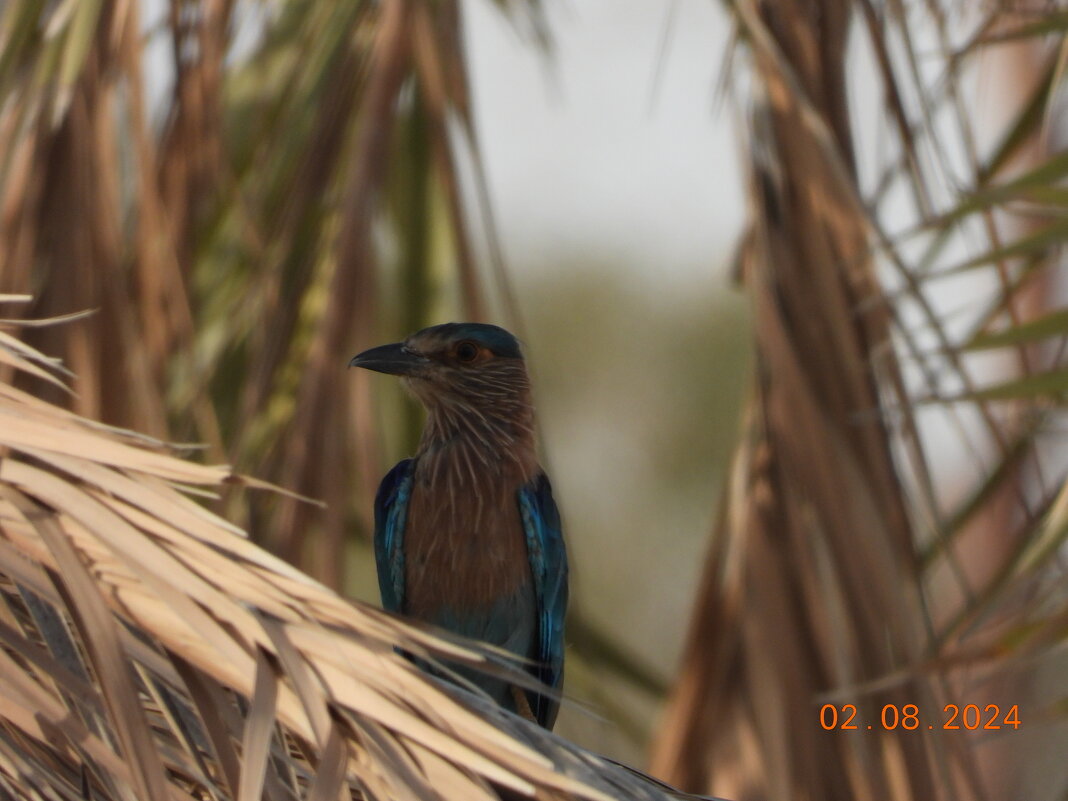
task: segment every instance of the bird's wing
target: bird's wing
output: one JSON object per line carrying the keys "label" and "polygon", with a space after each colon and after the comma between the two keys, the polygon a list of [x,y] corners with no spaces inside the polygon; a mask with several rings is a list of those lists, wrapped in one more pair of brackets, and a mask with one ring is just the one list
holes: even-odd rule
{"label": "bird's wing", "polygon": [[388,611],[403,612],[404,586],[404,561],[403,538],[412,483],[412,459],[405,459],[397,464],[382,480],[375,498],[374,511],[375,520],[374,547],[382,605]]}
{"label": "bird's wing", "polygon": [[[563,676],[564,642],[564,621],[568,599],[567,560],[559,514],[547,476],[541,473],[519,490],[519,500],[528,553],[534,580],[538,617],[538,634],[535,675],[544,683],[553,688],[560,688]],[[558,710],[560,700],[528,692],[532,710],[541,725],[551,729]]]}

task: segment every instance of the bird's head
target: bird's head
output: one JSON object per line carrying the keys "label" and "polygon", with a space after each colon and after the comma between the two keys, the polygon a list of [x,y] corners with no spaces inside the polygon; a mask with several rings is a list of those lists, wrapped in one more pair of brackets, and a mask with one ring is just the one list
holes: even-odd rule
{"label": "bird's head", "polygon": [[399,375],[431,413],[444,409],[454,412],[467,408],[482,415],[498,413],[515,414],[515,404],[529,404],[529,383],[518,341],[511,333],[497,326],[478,323],[448,323],[424,329],[409,336],[402,342],[379,346],[358,354],[348,364],[384,373]]}

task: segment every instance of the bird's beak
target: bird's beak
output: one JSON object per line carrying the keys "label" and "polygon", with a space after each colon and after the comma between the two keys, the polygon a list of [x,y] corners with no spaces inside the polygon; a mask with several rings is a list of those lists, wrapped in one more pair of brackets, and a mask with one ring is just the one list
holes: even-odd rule
{"label": "bird's beak", "polygon": [[372,348],[357,355],[349,363],[349,367],[355,366],[383,373],[407,376],[413,376],[421,372],[423,367],[428,363],[427,359],[404,347],[404,343],[393,343]]}

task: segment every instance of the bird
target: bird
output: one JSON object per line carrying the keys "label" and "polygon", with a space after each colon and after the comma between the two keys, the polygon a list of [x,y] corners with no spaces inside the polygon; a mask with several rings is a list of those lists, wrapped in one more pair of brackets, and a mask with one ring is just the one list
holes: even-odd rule
{"label": "bird", "polygon": [[456,668],[456,672],[486,692],[498,705],[552,730],[557,716],[564,668],[564,622],[568,600],[568,564],[560,516],[548,478],[538,461],[530,381],[518,339],[504,328],[484,323],[452,322],[425,328],[399,342],[371,348],[353,357],[349,365],[398,376],[426,410],[426,420],[414,456],[401,461],[384,476],[374,500],[374,551],[383,608],[493,645],[515,654],[526,671],[553,692],[539,692],[477,671]]}

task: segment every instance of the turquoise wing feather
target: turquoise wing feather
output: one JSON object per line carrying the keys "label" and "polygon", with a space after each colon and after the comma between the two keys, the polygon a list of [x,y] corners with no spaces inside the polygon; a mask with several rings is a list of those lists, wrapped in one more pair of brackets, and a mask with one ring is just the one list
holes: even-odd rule
{"label": "turquoise wing feather", "polygon": [[[547,476],[542,473],[519,490],[519,502],[529,559],[535,586],[538,622],[536,665],[533,672],[543,683],[555,689],[559,689],[563,679],[564,645],[564,623],[568,599],[568,567],[560,517]],[[531,709],[540,724],[548,728],[552,727],[558,712],[559,699],[528,691]]]}
{"label": "turquoise wing feather", "polygon": [[404,612],[404,560],[403,539],[412,484],[412,459],[405,459],[397,464],[382,480],[375,498],[374,511],[375,520],[374,547],[379,584],[383,608],[393,612]]}

